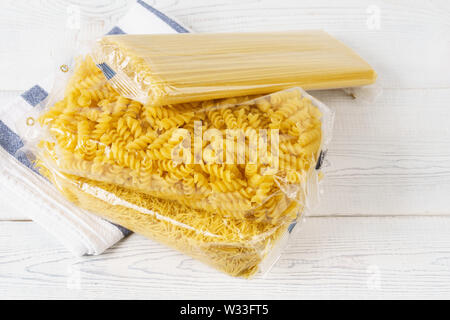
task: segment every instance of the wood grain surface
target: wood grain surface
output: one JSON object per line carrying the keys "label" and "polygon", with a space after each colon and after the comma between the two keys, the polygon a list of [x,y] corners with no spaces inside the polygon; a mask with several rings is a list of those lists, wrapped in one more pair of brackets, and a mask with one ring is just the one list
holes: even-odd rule
{"label": "wood grain surface", "polygon": [[[0,296],[10,298],[310,298],[433,298],[450,297],[450,116],[450,2],[444,1],[343,0],[338,3],[330,0],[302,1],[288,0],[192,0],[148,0],[148,3],[172,16],[196,32],[225,32],[306,29],[324,29],[353,48],[375,68],[379,76],[377,88],[381,93],[375,100],[358,91],[357,100],[341,90],[311,92],[336,111],[336,119],[320,204],[310,214],[292,243],[267,277],[248,281],[229,278],[188,257],[134,234],[100,257],[74,258],[58,243],[32,222],[26,222],[27,214],[0,197],[0,279]],[[80,8],[84,21],[99,21],[99,34],[117,21],[132,4],[133,0],[68,1],[64,0],[30,1],[1,1],[0,8],[0,31],[3,43],[0,47],[0,112],[9,112],[5,107],[18,93],[53,71],[59,43],[64,43],[68,20],[74,7]]]}
{"label": "wood grain surface", "polygon": [[379,217],[341,218],[311,218],[307,219],[270,273],[265,276],[249,280],[235,279],[219,273],[199,262],[138,235],[132,235],[101,256],[75,258],[32,222],[0,222],[0,297],[17,298],[67,298],[186,299],[193,298],[243,299],[358,298],[437,298],[448,297],[450,290],[450,240],[448,236],[450,217]]}

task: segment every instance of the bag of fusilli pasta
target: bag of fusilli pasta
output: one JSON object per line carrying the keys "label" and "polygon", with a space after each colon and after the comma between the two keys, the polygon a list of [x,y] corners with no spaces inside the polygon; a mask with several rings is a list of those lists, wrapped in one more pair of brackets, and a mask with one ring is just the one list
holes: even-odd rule
{"label": "bag of fusilli pasta", "polygon": [[279,244],[284,242],[292,227],[316,198],[321,165],[330,137],[333,114],[327,107],[299,88],[292,88],[265,95],[246,96],[159,106],[137,102],[119,95],[107,80],[90,56],[78,60],[67,81],[54,90],[47,106],[26,116],[24,122],[29,140],[26,147],[36,166],[67,198],[81,207],[123,226],[173,247],[232,275],[248,277],[261,269],[262,263]]}

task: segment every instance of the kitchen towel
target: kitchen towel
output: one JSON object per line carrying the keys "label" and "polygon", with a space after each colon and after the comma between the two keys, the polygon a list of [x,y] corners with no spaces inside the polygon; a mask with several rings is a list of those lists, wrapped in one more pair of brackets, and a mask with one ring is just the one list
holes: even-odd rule
{"label": "kitchen towel", "polygon": [[[4,199],[8,199],[10,204],[23,212],[53,235],[70,251],[76,255],[99,255],[131,232],[126,229],[113,224],[79,208],[72,204],[60,195],[52,185],[35,171],[26,156],[20,150],[25,144],[16,129],[16,123],[25,114],[40,104],[45,104],[54,81],[49,78],[41,81],[12,101],[0,115],[0,191]],[[172,18],[151,6],[144,1],[139,0],[132,6],[130,10],[107,34],[122,34],[185,33],[190,31]]]}

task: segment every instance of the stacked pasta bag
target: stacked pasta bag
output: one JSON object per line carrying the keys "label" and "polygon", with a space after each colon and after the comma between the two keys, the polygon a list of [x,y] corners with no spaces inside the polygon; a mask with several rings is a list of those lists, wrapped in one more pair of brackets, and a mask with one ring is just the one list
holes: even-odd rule
{"label": "stacked pasta bag", "polygon": [[297,86],[306,90],[351,87],[371,84],[375,82],[377,75],[370,65],[344,44],[325,32],[317,30],[273,32],[177,34],[165,35],[109,35],[100,40],[94,51],[94,58],[120,94],[145,103],[150,103],[154,106],[255,94],[266,94]]}
{"label": "stacked pasta bag", "polygon": [[71,201],[79,206],[120,225],[179,250],[233,276],[251,277],[278,255],[277,248],[284,242],[300,216],[306,211],[317,194],[317,188],[321,175],[318,163],[328,145],[334,114],[324,105],[298,87],[252,94],[235,92],[235,96],[199,99],[163,105],[123,94],[111,80],[120,70],[98,66],[88,54],[77,61],[61,96],[55,95],[39,113],[27,146],[40,173],[46,177]]}

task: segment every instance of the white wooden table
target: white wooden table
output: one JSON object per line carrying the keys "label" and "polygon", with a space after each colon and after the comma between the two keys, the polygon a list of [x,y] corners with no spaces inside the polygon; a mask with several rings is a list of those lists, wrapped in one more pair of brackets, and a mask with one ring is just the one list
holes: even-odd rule
{"label": "white wooden table", "polygon": [[[352,47],[376,68],[383,93],[374,103],[354,100],[340,90],[312,93],[337,111],[334,138],[329,154],[330,165],[321,204],[307,220],[271,272],[266,278],[247,281],[223,275],[190,258],[137,235],[132,235],[101,256],[75,258],[43,230],[27,219],[27,213],[14,208],[0,194],[0,298],[344,298],[450,298],[450,5],[448,1],[317,0],[313,1],[264,0],[260,1],[181,0],[147,1],[170,15],[197,32],[309,29],[324,29]],[[70,1],[21,1],[0,2],[0,103],[2,107],[16,95],[33,84],[52,68],[52,44],[62,39]],[[112,23],[125,13],[133,0],[89,1],[76,1],[83,13]]]}

